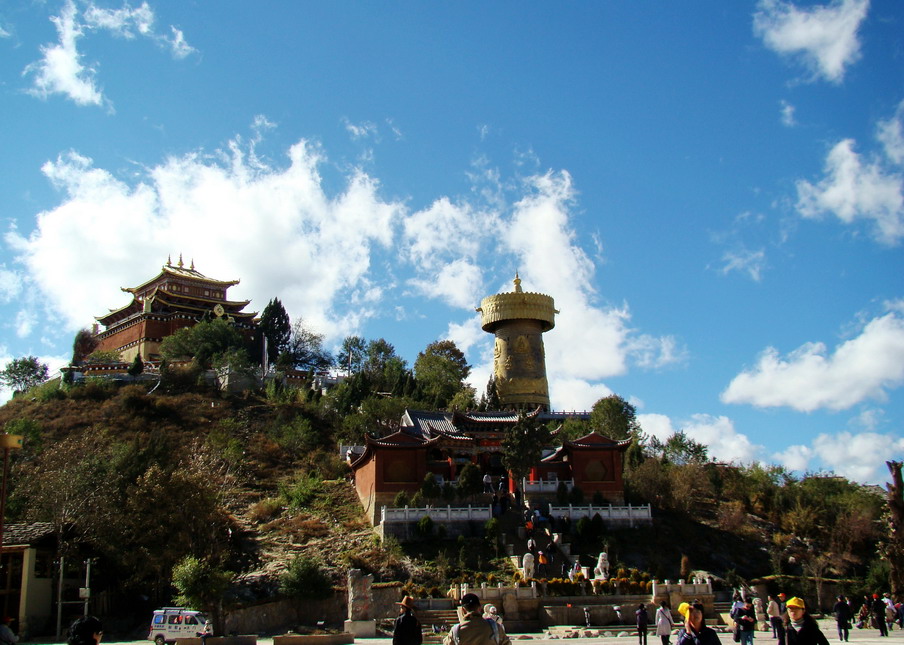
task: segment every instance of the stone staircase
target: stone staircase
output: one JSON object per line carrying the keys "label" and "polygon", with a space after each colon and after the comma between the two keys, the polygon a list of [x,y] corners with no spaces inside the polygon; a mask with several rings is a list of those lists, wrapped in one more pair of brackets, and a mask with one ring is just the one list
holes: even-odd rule
{"label": "stone staircase", "polygon": [[715,618],[711,622],[710,626],[720,626],[733,627],[734,622],[730,615],[731,608],[733,603],[730,601],[719,601],[714,603],[714,610]]}
{"label": "stone staircase", "polygon": [[424,643],[441,643],[444,636],[448,633],[450,628],[458,622],[457,609],[428,609],[418,611],[417,616],[421,623]]}
{"label": "stone staircase", "polygon": [[[523,532],[523,518],[520,510],[513,508],[498,518],[501,531],[504,533],[505,543],[503,547],[509,555],[509,559],[514,567],[520,570],[521,566],[521,558],[527,551],[527,539]],[[567,543],[559,543],[557,552],[554,561],[548,569],[546,578],[557,578],[562,577],[562,561],[565,560],[569,567],[573,564],[574,557],[571,553],[571,545]],[[548,538],[544,531],[535,531],[535,538],[539,550],[544,550]]]}

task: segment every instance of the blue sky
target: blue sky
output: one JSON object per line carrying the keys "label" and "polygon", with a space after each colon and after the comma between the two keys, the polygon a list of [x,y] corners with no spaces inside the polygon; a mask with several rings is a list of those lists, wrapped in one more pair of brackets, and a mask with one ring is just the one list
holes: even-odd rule
{"label": "blue sky", "polygon": [[636,404],[645,432],[662,437],[682,429],[725,461],[782,463],[794,471],[834,471],[863,482],[886,481],[885,459],[904,457],[904,261],[904,5],[897,1],[628,3],[418,2],[153,2],[25,0],[0,6],[0,213],[0,362],[32,353],[57,366],[69,356],[74,332],[128,300],[120,290],[153,276],[171,253],[218,279],[242,279],[229,293],[259,311],[274,296],[336,346],[346,334],[387,338],[409,362],[433,339],[452,337],[467,354],[480,392],[491,370],[492,346],[474,310],[483,296],[509,289],[516,270],[526,290],[552,294],[561,313],[545,340],[553,407],[584,410],[612,391]]}

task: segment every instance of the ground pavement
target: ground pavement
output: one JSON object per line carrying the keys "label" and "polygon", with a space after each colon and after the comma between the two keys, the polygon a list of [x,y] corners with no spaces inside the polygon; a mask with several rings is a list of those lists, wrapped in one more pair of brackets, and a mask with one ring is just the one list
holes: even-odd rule
{"label": "ground pavement", "polygon": [[[569,643],[576,645],[635,645],[637,641],[636,633],[627,633],[630,635],[601,637],[560,639],[545,638],[543,633],[511,634],[513,641],[523,640],[529,641],[531,645],[565,645]],[[881,645],[904,644],[904,632],[896,626],[887,638],[880,637],[877,629],[851,629],[850,634],[850,642],[859,645]],[[820,627],[831,645],[835,645],[839,643],[835,621],[831,619],[819,620]],[[355,645],[391,645],[391,638],[356,638]],[[758,631],[755,636],[754,645],[776,645],[777,641],[771,637],[771,633]],[[100,645],[151,645],[151,641],[144,640],[138,641],[110,642],[104,640]],[[730,632],[718,633],[722,645],[735,645]],[[660,638],[655,635],[655,629],[648,632],[648,645],[660,645]],[[256,645],[273,645],[272,638],[259,637]],[[671,641],[675,645],[676,641],[674,634]]]}

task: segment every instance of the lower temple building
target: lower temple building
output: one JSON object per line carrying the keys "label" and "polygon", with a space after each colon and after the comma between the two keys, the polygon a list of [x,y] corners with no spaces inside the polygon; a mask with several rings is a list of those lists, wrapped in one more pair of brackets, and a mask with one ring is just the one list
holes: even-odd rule
{"label": "lower temple building", "polygon": [[[522,489],[522,483],[512,481],[502,463],[502,444],[506,431],[518,422],[517,412],[433,412],[405,410],[399,431],[379,439],[367,438],[365,445],[348,455],[358,496],[371,522],[378,524],[382,506],[391,506],[399,492],[404,491],[410,495],[419,490],[428,474],[433,474],[439,483],[455,482],[460,471],[466,464],[474,464],[483,476],[489,473],[496,491],[501,480],[507,494]],[[584,436],[547,451],[547,455],[531,470],[528,482],[546,482],[546,497],[554,498],[558,481],[580,489],[588,499],[598,493],[605,502],[618,506],[624,503],[622,467],[625,452],[631,440],[615,441],[593,432]],[[529,415],[541,423],[564,419],[564,414],[543,412],[538,409]]]}

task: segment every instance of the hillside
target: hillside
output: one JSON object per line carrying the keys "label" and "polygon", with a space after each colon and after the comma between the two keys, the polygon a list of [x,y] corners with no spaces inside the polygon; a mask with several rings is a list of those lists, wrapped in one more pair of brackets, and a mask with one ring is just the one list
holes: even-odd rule
{"label": "hillside", "polygon": [[[14,456],[7,521],[43,520],[76,527],[68,550],[85,543],[102,556],[98,583],[127,596],[151,591],[154,602],[171,603],[171,568],[186,555],[196,555],[236,574],[231,592],[235,600],[249,601],[277,594],[284,572],[300,557],[311,562],[334,583],[341,584],[349,566],[372,572],[378,582],[401,581],[420,593],[441,593],[453,579],[483,576],[510,579],[513,572],[482,538],[380,544],[362,515],[345,463],[340,458],[336,440],[347,431],[347,422],[324,402],[294,391],[233,397],[187,384],[149,395],[144,386],[92,382],[65,392],[50,383],[0,408],[0,428],[26,436],[25,448]],[[653,528],[606,530],[569,537],[586,566],[605,548],[616,567],[636,568],[657,579],[679,578],[690,570],[704,570],[718,576],[751,578],[776,573],[801,573],[815,539],[810,533],[824,521],[798,504],[791,519],[771,513],[777,506],[755,496],[756,514],[740,502],[739,484],[709,467],[689,472],[661,463],[656,475],[636,466],[628,480],[637,502],[646,478],[662,477]],[[864,528],[875,509],[865,509],[860,534],[847,533],[851,574],[867,575],[874,565],[862,555],[874,547],[875,535]]]}

